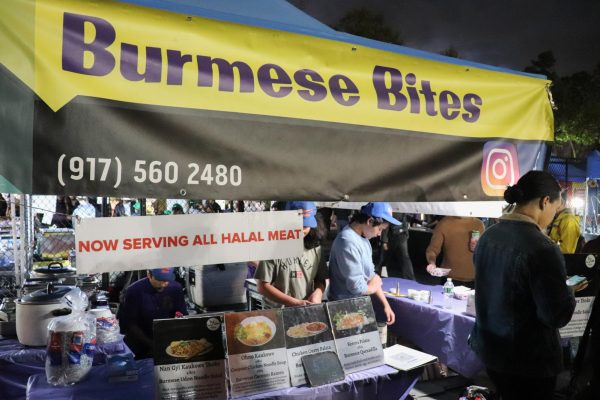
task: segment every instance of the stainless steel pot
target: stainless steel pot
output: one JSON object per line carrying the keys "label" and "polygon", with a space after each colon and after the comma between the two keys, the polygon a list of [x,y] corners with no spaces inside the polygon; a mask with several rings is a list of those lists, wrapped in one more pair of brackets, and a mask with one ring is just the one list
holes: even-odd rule
{"label": "stainless steel pot", "polygon": [[58,316],[70,314],[71,308],[61,299],[74,288],[70,286],[55,286],[52,284],[48,284],[47,288],[42,290],[38,290],[24,296],[16,302],[16,331],[19,342],[25,345],[32,346],[43,346],[47,344],[47,327],[51,319]]}
{"label": "stainless steel pot", "polygon": [[78,275],[76,279],[76,286],[80,288],[88,297],[88,299],[91,299],[100,287],[101,282],[96,274],[90,275]]}
{"label": "stainless steel pot", "polygon": [[0,321],[14,321],[16,317],[16,306],[14,297],[4,297],[0,305]]}

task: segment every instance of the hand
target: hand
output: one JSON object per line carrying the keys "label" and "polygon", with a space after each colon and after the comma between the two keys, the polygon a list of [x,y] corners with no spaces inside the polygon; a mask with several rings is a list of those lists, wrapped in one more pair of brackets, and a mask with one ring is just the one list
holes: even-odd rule
{"label": "hand", "polygon": [[308,305],[313,304],[312,302],[308,300],[296,299],[295,303],[294,301],[294,306],[304,306]]}
{"label": "hand", "polygon": [[388,251],[388,243],[383,243],[382,247],[384,251]]}
{"label": "hand", "polygon": [[320,304],[322,301],[322,296],[323,294],[321,290],[319,289],[317,289],[311,293],[309,297],[308,295],[307,301],[308,301],[312,304]]}
{"label": "hand", "polygon": [[392,307],[387,306],[385,307],[384,308],[384,312],[386,316],[386,321],[387,325],[391,325],[394,324],[395,320],[395,315],[391,308]]}
{"label": "hand", "polygon": [[437,268],[435,264],[431,263],[429,264],[428,264],[426,268],[427,272],[431,274],[432,275],[436,268]]}

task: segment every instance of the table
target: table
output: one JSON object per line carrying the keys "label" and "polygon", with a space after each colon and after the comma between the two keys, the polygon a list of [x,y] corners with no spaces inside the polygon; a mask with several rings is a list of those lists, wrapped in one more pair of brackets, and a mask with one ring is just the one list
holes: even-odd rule
{"label": "table", "polygon": [[[388,328],[398,337],[406,339],[419,347],[425,352],[437,356],[440,361],[462,375],[471,378],[484,368],[483,364],[469,346],[467,341],[475,322],[475,318],[465,313],[467,300],[450,299],[451,308],[447,309],[443,308],[443,297],[441,285],[430,286],[409,280],[397,278],[383,278],[383,285],[384,292],[399,285],[401,293],[406,294],[408,289],[423,290],[430,290],[432,294],[432,304],[410,299],[386,295],[388,301],[396,316],[396,322]],[[378,318],[383,318],[383,309],[378,301],[372,301]]]}
{"label": "table", "polygon": [[[303,386],[268,392],[239,399],[303,399],[334,399],[338,400],[349,399],[405,399],[423,371],[421,368],[406,372],[400,372],[388,366],[384,365],[375,368],[351,374],[342,382],[312,388]],[[120,400],[129,398],[144,399],[153,399],[155,395],[154,378],[154,368],[152,359],[138,360],[136,365],[140,368],[138,382],[124,382],[109,384],[107,380],[106,365],[93,367],[91,373],[84,381],[69,387],[53,387],[46,382],[45,374],[32,375],[27,384],[27,400],[44,400],[48,399],[59,400]]]}
{"label": "table", "polygon": [[[25,399],[27,383],[28,378],[32,375],[41,374],[45,377],[45,365],[46,347],[31,347],[20,344],[17,339],[0,338],[0,399],[9,399],[14,400]],[[105,363],[107,354],[126,353],[130,353],[131,351],[122,340],[112,343],[99,344],[94,359],[94,366]]]}

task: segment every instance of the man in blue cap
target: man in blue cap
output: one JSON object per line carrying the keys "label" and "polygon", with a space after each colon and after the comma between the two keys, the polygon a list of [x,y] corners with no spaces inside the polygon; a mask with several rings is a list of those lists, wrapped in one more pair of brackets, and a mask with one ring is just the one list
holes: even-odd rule
{"label": "man in blue cap", "polygon": [[372,249],[369,239],[379,236],[390,224],[399,225],[399,221],[392,216],[391,206],[385,202],[370,202],[362,207],[359,213],[355,215],[350,224],[338,234],[332,245],[329,261],[330,285],[328,298],[332,300],[338,300],[368,295],[374,295],[383,304],[387,324],[394,324],[395,316],[382,290],[382,280],[376,273],[372,258]]}
{"label": "man in blue cap", "polygon": [[124,341],[134,353],[137,359],[152,357],[153,341],[153,319],[173,318],[177,315],[187,315],[187,307],[185,303],[182,286],[175,280],[174,268],[156,268],[147,271],[147,277],[140,280],[128,287],[120,310],[118,314],[121,330],[125,335]]}
{"label": "man in blue cap", "polygon": [[316,211],[316,206],[314,202],[304,201],[287,202],[286,210],[301,210],[303,216],[304,250],[301,256],[260,262],[254,276],[256,280],[259,293],[278,304],[286,306],[298,306],[321,303],[325,287],[325,281],[327,277],[327,269],[325,261],[322,256],[320,241],[322,237],[317,228]]}

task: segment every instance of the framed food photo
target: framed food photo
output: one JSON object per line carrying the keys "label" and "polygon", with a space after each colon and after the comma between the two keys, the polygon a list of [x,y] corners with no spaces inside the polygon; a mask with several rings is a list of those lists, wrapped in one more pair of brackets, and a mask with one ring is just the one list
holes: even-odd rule
{"label": "framed food photo", "polygon": [[283,315],[288,362],[291,380],[293,386],[298,386],[307,383],[304,367],[302,361],[302,357],[308,355],[325,352],[335,352],[335,344],[333,340],[333,335],[327,314],[324,305],[318,304],[316,305],[301,307],[289,307],[283,309]]}
{"label": "framed food photo", "polygon": [[383,350],[371,301],[370,296],[361,296],[361,297],[325,303],[327,309],[335,340],[336,349],[344,370],[347,374],[374,367],[383,364]]}
{"label": "framed food photo", "polygon": [[153,325],[154,337],[154,358],[156,391],[158,399],[186,398],[205,399],[227,399],[227,389],[225,371],[225,351],[223,343],[223,314],[205,314],[199,316],[171,319],[155,320]]}
{"label": "framed food photo", "polygon": [[232,398],[290,387],[289,373],[287,363],[282,313],[281,309],[270,309],[246,312],[225,313],[225,320],[226,344],[229,362],[229,376]]}

